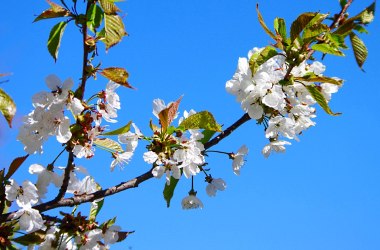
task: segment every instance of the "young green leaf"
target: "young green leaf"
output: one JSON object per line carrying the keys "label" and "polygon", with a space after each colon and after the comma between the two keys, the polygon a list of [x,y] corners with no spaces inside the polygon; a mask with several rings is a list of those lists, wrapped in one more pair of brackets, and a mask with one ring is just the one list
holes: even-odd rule
{"label": "young green leaf", "polygon": [[313,85],[308,85],[310,86],[305,86],[311,95],[314,99],[327,114],[335,116],[342,114],[340,113],[336,113],[332,112],[325,98],[321,92],[320,89],[320,87]]}
{"label": "young green leaf", "polygon": [[0,111],[6,120],[10,128],[11,126],[12,128],[11,122],[12,124],[13,117],[15,116],[16,110],[16,106],[14,102],[10,96],[4,91],[0,88]]}
{"label": "young green leaf", "polygon": [[102,8],[106,14],[111,14],[113,15],[118,13],[116,12],[120,12],[120,9],[115,5],[113,0],[99,0],[99,2]]}
{"label": "young green leaf", "polygon": [[67,24],[68,23],[63,21],[61,22],[60,22],[53,27],[50,33],[47,45],[48,49],[49,52],[54,59],[56,61],[58,57],[58,52],[60,45],[61,39],[65,28]]}
{"label": "young green leaf", "polygon": [[203,132],[202,130],[202,134],[205,136],[199,141],[203,144],[207,143],[212,137],[216,132],[217,131],[205,130]]}
{"label": "young green leaf", "polygon": [[180,126],[184,128],[184,130],[193,129],[203,129],[212,131],[216,131],[220,132],[221,130],[221,126],[217,123],[215,119],[211,113],[207,111],[201,111],[190,116],[181,122]]}
{"label": "young green leaf", "polygon": [[126,87],[134,89],[133,88],[127,81],[129,75],[127,71],[125,69],[117,67],[108,67],[110,68],[106,68],[99,72],[102,76],[103,76],[114,82]]}
{"label": "young green leaf", "polygon": [[276,36],[268,27],[265,23],[263,18],[259,10],[258,3],[256,6],[256,9],[259,21],[260,24],[267,34],[273,39],[277,41],[277,37]]}
{"label": "young green leaf", "polygon": [[92,201],[91,206],[89,218],[90,221],[95,221],[96,219],[96,217],[99,213],[102,208],[104,203],[104,199],[99,200],[101,201],[93,202]]}
{"label": "young green leaf", "polygon": [[276,32],[276,34],[280,35],[283,41],[286,41],[287,37],[286,28],[285,20],[282,18],[275,18],[274,23],[274,28]]}
{"label": "young green leaf", "polygon": [[98,38],[103,42],[104,42],[106,46],[106,50],[107,50],[121,41],[122,38],[127,35],[122,19],[117,15],[105,14],[104,17],[104,26],[105,24],[104,30],[103,30],[98,34]]}
{"label": "young green leaf", "polygon": [[70,11],[67,10],[61,6],[51,1],[47,1],[48,3],[51,7],[48,9],[44,11],[38,16],[37,16],[33,22],[36,22],[40,20],[52,18],[63,17],[68,16],[71,14]]}
{"label": "young green leaf", "polygon": [[294,77],[292,78],[296,81],[311,82],[329,83],[334,84],[339,86],[342,85],[343,81],[344,80],[329,77],[325,76],[320,76],[313,74],[308,74],[310,75],[305,75],[302,77]]}
{"label": "young green leaf", "polygon": [[275,48],[271,46],[267,46],[261,51],[259,51],[253,54],[250,59],[249,62],[250,68],[253,76],[255,74],[259,67],[261,65],[267,61],[274,56],[278,55],[278,54]]}
{"label": "young green leaf", "polygon": [[167,206],[168,207],[170,207],[170,202],[173,196],[174,192],[175,189],[179,180],[180,179],[177,179],[172,176],[170,178],[170,185],[166,185],[168,184],[166,182],[163,192],[164,199],[166,200]]}
{"label": "young green leaf", "polygon": [[302,31],[317,14],[318,13],[314,13],[306,12],[297,17],[297,18],[291,25],[290,33],[291,41],[292,42],[299,36]]}
{"label": "young green leaf", "polygon": [[329,44],[323,43],[319,44],[315,44],[310,47],[314,50],[319,51],[323,53],[335,55],[340,56],[344,56],[344,55],[340,50]]}
{"label": "young green leaf", "polygon": [[368,53],[367,49],[364,43],[355,33],[351,32],[349,37],[351,42],[355,58],[357,63],[360,68],[361,69],[367,57]]}
{"label": "young green leaf", "polygon": [[94,144],[102,149],[109,151],[118,152],[123,152],[123,150],[120,144],[117,142],[113,140],[106,138],[96,138],[93,142]]}
{"label": "young green leaf", "polygon": [[24,155],[26,156],[19,157],[14,159],[10,165],[7,173],[4,178],[7,179],[9,179],[17,170],[28,157],[30,155]]}
{"label": "young green leaf", "polygon": [[87,13],[87,26],[91,31],[95,33],[95,29],[97,29],[101,24],[104,16],[104,12],[103,11],[97,4],[93,3],[89,9],[89,10]]}
{"label": "young green leaf", "polygon": [[132,121],[129,122],[124,126],[115,130],[114,130],[100,134],[103,135],[118,135],[126,133],[130,131],[130,127],[132,123]]}

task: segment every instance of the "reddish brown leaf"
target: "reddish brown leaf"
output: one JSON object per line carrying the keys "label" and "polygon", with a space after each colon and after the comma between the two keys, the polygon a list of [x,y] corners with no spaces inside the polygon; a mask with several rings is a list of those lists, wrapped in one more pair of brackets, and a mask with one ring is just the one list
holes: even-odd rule
{"label": "reddish brown leaf", "polygon": [[27,158],[30,155],[24,155],[26,156],[19,157],[14,159],[9,167],[8,171],[5,177],[5,179],[9,179],[17,170]]}
{"label": "reddish brown leaf", "polygon": [[170,104],[167,108],[163,110],[158,114],[159,118],[163,131],[166,131],[169,126],[173,120],[177,113],[177,112],[182,96],[177,100],[177,101]]}
{"label": "reddish brown leaf", "polygon": [[36,22],[40,20],[52,18],[62,17],[69,16],[70,14],[70,12],[61,6],[53,2],[48,0],[47,2],[51,7],[48,9],[42,12],[33,22]]}
{"label": "reddish brown leaf", "polygon": [[126,87],[134,89],[128,82],[127,80],[129,75],[127,71],[125,69],[116,67],[108,67],[110,68],[106,68],[99,72],[102,76],[103,76],[114,82]]}

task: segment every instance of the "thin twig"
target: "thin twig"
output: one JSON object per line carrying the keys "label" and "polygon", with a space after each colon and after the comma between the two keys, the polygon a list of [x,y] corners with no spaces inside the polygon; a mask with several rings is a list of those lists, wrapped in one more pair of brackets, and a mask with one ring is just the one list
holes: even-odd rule
{"label": "thin twig", "polygon": [[73,169],[73,166],[74,156],[73,152],[69,152],[69,155],[67,165],[65,169],[63,182],[58,194],[57,195],[51,202],[53,203],[58,201],[62,199],[64,196],[67,190],[70,178],[70,174]]}

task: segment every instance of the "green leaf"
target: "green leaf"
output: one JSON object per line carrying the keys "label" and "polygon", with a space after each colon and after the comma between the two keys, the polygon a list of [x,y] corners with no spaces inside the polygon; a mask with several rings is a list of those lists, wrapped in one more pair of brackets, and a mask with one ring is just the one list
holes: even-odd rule
{"label": "green leaf", "polygon": [[319,86],[313,85],[308,85],[310,86],[305,86],[311,95],[314,99],[321,107],[327,114],[335,116],[342,114],[340,113],[336,113],[332,112],[326,100],[321,91]]}
{"label": "green leaf", "polygon": [[291,41],[293,42],[300,34],[303,30],[309,23],[317,14],[318,13],[314,13],[306,12],[297,17],[297,18],[291,25],[290,33]]}
{"label": "green leaf", "polygon": [[23,235],[19,237],[12,239],[12,241],[25,246],[37,244],[36,245],[42,244],[40,243],[44,242],[46,234],[41,230],[35,232]]}
{"label": "green leaf", "polygon": [[91,31],[95,33],[95,29],[99,27],[101,25],[104,15],[104,13],[102,9],[96,4],[92,4],[88,12],[87,13],[87,26]]}
{"label": "green leaf", "polygon": [[133,88],[127,81],[129,75],[127,71],[123,68],[115,67],[108,67],[110,68],[106,68],[99,72],[101,75],[114,82],[126,87],[134,89]]}
{"label": "green leaf", "polygon": [[6,120],[10,128],[13,125],[11,124],[16,112],[16,106],[14,102],[10,96],[4,91],[0,88],[0,111]]}
{"label": "green leaf", "polygon": [[356,25],[355,25],[354,29],[360,33],[368,34],[369,33],[367,29],[363,27],[363,25],[358,24]]}
{"label": "green leaf", "polygon": [[109,151],[119,152],[123,152],[123,150],[120,144],[117,142],[111,139],[105,138],[96,138],[93,142],[93,143],[101,148],[106,150]]}
{"label": "green leaf", "polygon": [[184,130],[193,129],[203,129],[213,131],[222,131],[220,126],[216,121],[211,113],[207,111],[201,111],[190,116],[181,122],[180,126],[184,128]]}
{"label": "green leaf", "polygon": [[158,115],[162,129],[165,133],[166,132],[168,127],[169,127],[177,113],[180,102],[181,102],[182,96],[177,100],[178,101],[172,103],[166,108],[161,111]]}
{"label": "green leaf", "polygon": [[38,16],[37,16],[33,22],[36,22],[45,19],[61,17],[69,16],[71,13],[67,10],[61,6],[57,4],[50,1],[47,1],[51,8],[48,9],[44,11]]}
{"label": "green leaf", "polygon": [[54,59],[56,61],[58,57],[58,52],[60,45],[61,39],[65,28],[67,24],[67,22],[63,22],[60,22],[53,27],[50,33],[47,45],[48,46],[48,50],[51,55]]}
{"label": "green leaf", "polygon": [[92,202],[90,212],[89,219],[90,221],[94,221],[96,220],[96,216],[98,215],[104,204],[104,199],[99,200],[101,201],[96,202]]}
{"label": "green leaf", "polygon": [[170,207],[170,202],[173,196],[174,192],[175,189],[179,180],[179,179],[174,178],[172,175],[170,178],[170,185],[166,185],[168,184],[166,182],[165,185],[163,192],[164,199],[166,200],[167,206],[168,207]]}
{"label": "green leaf", "polygon": [[335,55],[340,56],[344,56],[344,54],[338,49],[328,44],[324,43],[320,44],[315,44],[310,47],[314,50],[319,51],[323,53]]}
{"label": "green leaf", "polygon": [[110,0],[99,0],[99,2],[102,8],[106,14],[115,14],[121,10],[113,3],[116,1]]}
{"label": "green leaf", "polygon": [[306,82],[314,82],[327,83],[334,84],[339,86],[342,85],[343,81],[344,80],[329,77],[325,76],[319,76],[312,73],[312,74],[305,75],[302,77],[293,77],[294,81],[295,80]]}
{"label": "green leaf", "polygon": [[344,37],[351,33],[355,26],[354,20],[352,19],[346,21],[337,28],[333,33],[334,34],[338,34],[343,36]]}
{"label": "green leaf", "polygon": [[302,39],[304,44],[314,41],[316,37],[317,37],[328,31],[329,31],[329,27],[327,25],[318,23],[319,24],[311,25],[310,27],[306,27],[302,35]]}
{"label": "green leaf", "polygon": [[98,34],[98,38],[103,42],[104,42],[106,46],[106,50],[107,50],[120,42],[123,37],[127,35],[122,19],[117,15],[105,14],[104,17],[105,22],[104,23],[105,26],[103,30]]}
{"label": "green leaf", "polygon": [[19,157],[14,159],[10,165],[7,173],[5,177],[5,179],[9,179],[17,170],[28,157],[30,155],[24,155],[26,156]]}
{"label": "green leaf", "polygon": [[265,23],[263,18],[259,10],[258,5],[257,3],[256,8],[256,9],[259,21],[260,24],[267,34],[273,39],[277,41],[277,37],[276,36],[268,27]]}
{"label": "green leaf", "polygon": [[368,54],[368,51],[364,43],[356,34],[352,32],[349,37],[351,42],[355,58],[357,63],[361,70]]}
{"label": "green leaf", "polygon": [[284,40],[284,42],[287,38],[286,27],[285,20],[282,18],[275,18],[274,23],[274,28],[277,34],[281,36],[282,40]]}
{"label": "green leaf", "polygon": [[124,126],[115,130],[114,130],[107,132],[101,134],[103,135],[118,135],[126,133],[130,131],[130,127],[132,123],[132,121],[129,122]]}
{"label": "green leaf", "polygon": [[250,59],[249,62],[250,68],[253,76],[255,74],[259,67],[261,65],[274,56],[278,55],[278,54],[275,48],[271,46],[267,46],[261,51],[259,51],[253,54]]}
{"label": "green leaf", "polygon": [[205,136],[199,141],[203,144],[207,143],[212,137],[216,132],[217,131],[205,130],[203,132],[202,130],[202,134]]}

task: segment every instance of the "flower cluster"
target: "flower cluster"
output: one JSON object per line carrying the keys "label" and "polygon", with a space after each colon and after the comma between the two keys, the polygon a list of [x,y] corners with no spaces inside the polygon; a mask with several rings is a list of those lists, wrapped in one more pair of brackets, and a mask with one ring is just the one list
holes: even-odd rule
{"label": "flower cluster", "polygon": [[67,109],[71,111],[74,115],[78,115],[84,108],[80,101],[74,97],[71,91],[73,84],[72,80],[68,79],[62,83],[59,78],[54,75],[49,75],[46,79],[46,83],[51,91],[47,92],[43,91],[36,94],[32,97],[32,102],[35,109],[24,118],[24,123],[19,131],[18,140],[24,144],[24,148],[30,155],[36,152],[41,153],[43,152],[42,144],[47,140],[49,136],[55,135],[58,142],[65,143],[69,141],[72,135],[70,128],[70,119],[64,115],[64,110]]}
{"label": "flower cluster", "polygon": [[[281,138],[294,139],[298,140],[297,136],[310,127],[315,125],[315,122],[311,119],[316,117],[316,110],[313,106],[317,102],[310,92],[309,88],[315,88],[322,94],[327,103],[331,98],[331,94],[338,91],[340,79],[332,78],[325,78],[322,74],[325,70],[325,66],[321,63],[316,61],[310,64],[305,61],[301,62],[298,66],[291,66],[286,60],[286,54],[281,52],[267,60],[252,72],[253,69],[250,64],[254,58],[258,56],[263,49],[255,48],[248,53],[248,58],[239,58],[237,69],[232,79],[226,82],[226,91],[236,96],[237,101],[241,103],[242,109],[253,119],[257,120],[258,123],[263,123],[265,127],[265,135],[269,140],[269,144],[265,146],[262,152],[266,158],[272,151],[281,152],[285,152],[285,146],[291,143]],[[286,76],[291,76],[292,81],[286,81]]]}
{"label": "flower cluster", "polygon": [[15,180],[11,179],[10,178],[9,183],[10,184],[5,186],[5,193],[7,201],[15,201],[20,208],[13,216],[13,219],[19,219],[20,229],[25,231],[29,233],[42,229],[42,230],[46,229],[44,222],[41,215],[38,210],[32,208],[32,206],[36,204],[39,199],[36,186],[29,181],[24,181],[22,186],[19,186]]}

